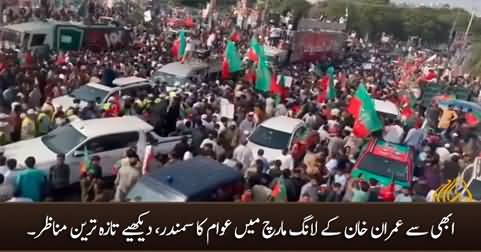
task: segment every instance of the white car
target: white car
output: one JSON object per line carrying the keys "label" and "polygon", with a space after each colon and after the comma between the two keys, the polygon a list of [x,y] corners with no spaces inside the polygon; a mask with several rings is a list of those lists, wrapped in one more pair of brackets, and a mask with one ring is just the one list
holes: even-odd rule
{"label": "white car", "polygon": [[305,136],[306,131],[308,130],[305,124],[302,120],[283,116],[279,116],[267,120],[258,125],[251,135],[248,138],[248,143],[247,145],[253,152],[256,156],[258,149],[263,149],[265,158],[269,161],[273,161],[282,155],[282,150],[286,148],[291,149],[293,144]]}
{"label": "white car", "polygon": [[400,110],[397,105],[389,101],[383,100],[374,99],[375,108],[377,112],[386,117],[390,118],[399,119],[401,118],[400,114]]}
{"label": "white car", "polygon": [[165,83],[167,91],[171,91],[183,87],[187,83],[194,83],[202,81],[207,77],[209,69],[209,65],[207,63],[194,61],[193,61],[183,63],[179,62],[174,62],[167,64],[162,67],[156,72],[152,75],[152,81],[157,82],[160,84]]}
{"label": "white car", "polygon": [[136,97],[138,93],[144,91],[148,93],[152,90],[153,83],[146,79],[137,77],[121,77],[123,78],[118,78],[113,81],[113,87],[108,86],[96,83],[88,83],[72,91],[70,94],[52,99],[52,103],[55,107],[62,106],[65,110],[74,105],[74,100],[79,99],[81,108],[87,107],[88,102],[99,102],[99,104],[104,104],[111,97],[117,95],[121,96],[128,95],[132,97]]}
{"label": "white car", "polygon": [[162,138],[153,132],[153,127],[137,117],[127,116],[112,118],[96,119],[85,121],[77,121],[62,127],[56,129],[44,136],[3,146],[4,150],[4,155],[8,158],[15,158],[19,164],[23,164],[27,157],[32,156],[36,159],[36,167],[44,171],[48,174],[48,169],[55,164],[57,155],[61,153],[65,155],[66,164],[70,165],[70,184],[78,182],[80,178],[80,164],[83,159],[86,145],[89,156],[98,155],[101,159],[102,173],[104,177],[112,176],[112,168],[116,161],[124,157],[127,149],[131,147],[137,147],[138,153],[141,159],[143,158],[143,152],[147,145],[152,145],[154,153],[159,153],[166,154],[173,150],[174,146],[180,141],[181,137],[174,137]]}
{"label": "white car", "polygon": [[466,183],[466,188],[459,185],[458,192],[460,192],[463,197],[467,197],[469,191],[473,201],[476,202],[481,202],[481,158],[477,157],[472,164],[469,165],[463,170],[458,179],[463,179]]}

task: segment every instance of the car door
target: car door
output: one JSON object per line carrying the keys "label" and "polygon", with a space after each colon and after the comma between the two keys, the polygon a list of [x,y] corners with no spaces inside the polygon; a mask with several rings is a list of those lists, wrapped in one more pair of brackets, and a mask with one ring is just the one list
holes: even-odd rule
{"label": "car door", "polygon": [[[109,177],[113,175],[113,164],[123,157],[127,149],[136,146],[139,140],[139,132],[127,132],[125,133],[121,133],[106,135],[90,139],[76,149],[73,153],[72,160],[69,164],[72,167],[79,167],[84,157],[83,153],[85,148],[87,149],[89,157],[90,158],[95,155],[101,158],[100,164],[102,168],[102,175],[105,177]],[[71,173],[71,181],[75,182],[79,180],[80,169],[78,168],[76,172]]]}

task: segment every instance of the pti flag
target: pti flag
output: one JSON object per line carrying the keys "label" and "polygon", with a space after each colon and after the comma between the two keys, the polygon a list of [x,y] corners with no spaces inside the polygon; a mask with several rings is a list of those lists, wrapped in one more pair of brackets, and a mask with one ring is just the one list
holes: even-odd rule
{"label": "pti flag", "polygon": [[230,78],[232,73],[239,72],[242,68],[242,62],[234,42],[230,41],[227,41],[226,49],[225,49],[223,62],[222,71],[222,78],[225,80]]}
{"label": "pti flag", "polygon": [[327,70],[326,74],[321,81],[321,91],[319,97],[319,102],[324,102],[330,100],[335,100],[336,96],[335,83],[335,71],[333,67],[332,66],[327,69]]}
{"label": "pti flag", "polygon": [[172,56],[177,59],[181,59],[184,57],[186,45],[185,32],[183,31],[182,30],[179,34],[178,38],[175,41],[172,48]]}
{"label": "pti flag", "polygon": [[84,146],[83,154],[83,158],[80,164],[80,174],[83,175],[87,174],[88,171],[91,167],[91,162],[88,155],[88,151],[86,146]]}
{"label": "pti flag", "polygon": [[250,47],[248,50],[247,55],[248,59],[258,64],[259,62],[260,57],[264,57],[263,49],[262,45],[260,45],[255,37],[253,37],[250,42]]}
{"label": "pti flag", "polygon": [[281,176],[276,183],[273,188],[272,193],[272,198],[274,202],[287,202],[287,193],[286,186],[284,180],[285,179]]}
{"label": "pti flag", "polygon": [[261,60],[258,65],[257,67],[256,74],[256,84],[255,89],[259,92],[266,93],[270,91],[271,91],[271,73],[266,62],[263,60]]}
{"label": "pti flag", "polygon": [[364,85],[361,83],[356,91],[355,96],[351,98],[350,103],[348,107],[348,112],[352,114],[355,120],[353,131],[354,134],[359,137],[367,137],[371,133],[383,129],[383,124],[379,117],[375,108],[375,104]]}

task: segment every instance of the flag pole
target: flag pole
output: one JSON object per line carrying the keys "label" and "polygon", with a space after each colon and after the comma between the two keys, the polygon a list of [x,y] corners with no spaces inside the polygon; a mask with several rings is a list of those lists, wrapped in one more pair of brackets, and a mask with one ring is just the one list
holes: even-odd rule
{"label": "flag pole", "polygon": [[466,46],[469,33],[471,29],[474,18],[474,8],[471,12],[471,17],[466,29],[464,36],[464,46]]}

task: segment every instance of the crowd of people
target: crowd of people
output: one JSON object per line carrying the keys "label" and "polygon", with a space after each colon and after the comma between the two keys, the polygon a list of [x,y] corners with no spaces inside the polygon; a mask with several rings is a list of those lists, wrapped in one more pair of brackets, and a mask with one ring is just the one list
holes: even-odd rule
{"label": "crowd of people", "polygon": [[[173,41],[166,34],[167,26],[164,21],[154,28],[147,25],[132,26],[132,46],[123,50],[110,50],[98,51],[86,50],[52,53],[48,59],[40,59],[31,52],[22,52],[3,48],[0,54],[0,102],[3,113],[0,117],[1,145],[41,136],[72,121],[129,115],[138,116],[153,125],[159,136],[182,135],[191,136],[191,141],[186,137],[167,155],[158,155],[159,167],[198,156],[211,158],[241,172],[245,178],[245,190],[232,198],[241,202],[258,201],[272,201],[275,184],[282,180],[286,187],[287,201],[312,202],[361,202],[382,201],[399,202],[432,201],[433,191],[450,179],[454,178],[478,156],[481,146],[474,127],[466,121],[469,110],[455,107],[441,108],[435,99],[427,107],[415,99],[404,101],[411,88],[427,85],[434,79],[449,86],[467,87],[475,99],[481,86],[478,78],[467,75],[454,75],[447,67],[438,75],[433,70],[423,71],[430,56],[396,42],[390,42],[396,49],[403,48],[397,57],[380,49],[379,43],[363,41],[356,36],[342,59],[326,58],[316,62],[290,64],[273,68],[278,72],[294,80],[278,104],[270,94],[256,91],[253,81],[241,76],[232,80],[215,79],[190,83],[169,93],[161,83],[153,90],[122,97],[120,102],[113,99],[103,106],[92,102],[84,109],[77,106],[66,108],[52,106],[52,100],[90,82],[109,84],[117,77],[135,76],[149,78],[161,65],[174,61],[171,52]],[[24,161],[0,156],[0,197],[2,201],[28,199],[33,201],[54,200],[65,200],[71,168],[65,162],[65,156],[59,154],[56,164],[46,174],[35,166],[35,153]],[[378,181],[351,177],[351,172],[364,144],[372,138],[381,138],[389,142],[409,145],[416,153],[416,181],[408,188],[381,185]],[[247,136],[262,122],[275,116],[287,116],[302,119],[317,136],[315,143],[310,145],[304,156],[297,158],[287,146],[280,157],[267,161],[261,148],[255,154],[247,145]],[[91,157],[91,169],[81,175],[81,200],[85,202],[98,201],[124,201],[128,192],[142,175],[142,162],[135,149],[129,149],[124,159],[118,161],[113,188],[103,179],[98,155]],[[416,103],[408,118],[384,119],[384,129],[368,138],[357,137],[353,132],[354,118],[346,109],[352,96],[361,83],[365,84],[373,98],[391,101],[403,109]],[[212,55],[223,54],[225,41],[232,35],[233,20],[227,15],[218,19],[212,32],[200,26],[194,27],[188,41],[201,41],[196,47],[208,49]],[[257,29],[244,30],[235,28],[241,38],[236,42],[241,53],[247,53],[251,36],[258,36],[260,42],[269,40],[269,30],[274,24]],[[329,67],[334,67],[336,96],[333,100],[320,99],[321,84],[324,74]],[[221,99],[226,99],[235,105],[234,119],[220,116]],[[428,65],[444,66],[447,62],[446,57],[438,57]],[[23,172],[12,173],[18,166],[27,167]],[[370,69],[363,67],[365,62],[370,62]],[[58,12],[64,15],[76,15],[68,12]],[[14,22],[11,17],[5,20]]]}

